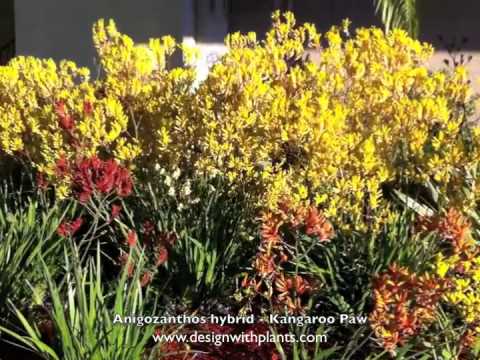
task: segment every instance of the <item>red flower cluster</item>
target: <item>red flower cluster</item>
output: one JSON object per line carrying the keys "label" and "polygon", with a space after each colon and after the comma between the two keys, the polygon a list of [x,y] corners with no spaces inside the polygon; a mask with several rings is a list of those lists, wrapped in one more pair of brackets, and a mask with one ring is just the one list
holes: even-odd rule
{"label": "red flower cluster", "polygon": [[374,309],[369,318],[374,333],[382,342],[385,349],[393,353],[398,345],[404,345],[410,338],[419,333],[422,328],[434,320],[437,306],[444,293],[445,286],[441,280],[433,278],[428,275],[420,276],[410,273],[408,269],[393,265],[387,272],[380,275],[374,281]]}
{"label": "red flower cluster", "polygon": [[79,230],[83,223],[83,219],[80,217],[73,221],[68,221],[61,223],[57,229],[57,234],[63,237],[67,237],[72,236]]}
{"label": "red flower cluster", "polygon": [[[157,231],[153,223],[148,220],[144,222],[142,231],[141,242],[139,242],[139,236],[135,230],[129,230],[123,242],[124,247],[133,248],[140,246],[144,246],[145,254],[150,260],[151,270],[153,267],[159,267],[167,261],[172,247],[177,239],[177,235],[173,232],[157,232]],[[129,277],[132,277],[136,267],[134,257],[129,256],[128,251],[123,251],[118,259],[118,263],[123,267],[128,266],[127,270]],[[144,287],[150,284],[154,276],[154,272],[146,270],[142,275],[141,280],[141,286]]]}
{"label": "red flower cluster", "polygon": [[173,232],[157,232],[155,225],[151,221],[147,220],[143,223],[143,230],[144,242],[147,247],[154,255],[155,266],[158,267],[164,264],[168,260],[171,249],[177,240],[177,235]]}
{"label": "red flower cluster", "polygon": [[73,171],[73,185],[76,192],[78,194],[79,200],[83,202],[88,201],[94,192],[105,194],[109,194],[114,192],[119,196],[124,197],[131,194],[133,187],[133,182],[129,170],[122,166],[114,159],[104,161],[95,156],[87,159],[84,159],[77,163]]}

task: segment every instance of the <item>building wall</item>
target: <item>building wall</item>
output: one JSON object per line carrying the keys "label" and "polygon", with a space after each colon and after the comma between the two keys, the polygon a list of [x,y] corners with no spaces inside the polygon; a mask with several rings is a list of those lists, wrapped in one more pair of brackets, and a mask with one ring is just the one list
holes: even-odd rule
{"label": "building wall", "polygon": [[131,36],[136,42],[146,42],[149,38],[169,34],[179,38],[183,35],[184,2],[180,0],[85,0],[78,1],[67,0],[15,0],[15,7],[17,55],[31,55],[56,59],[72,59],[80,65],[93,67],[95,54],[91,37],[92,24],[100,18],[113,18],[121,31]]}
{"label": "building wall", "polygon": [[[421,27],[420,40],[430,42],[437,50],[429,65],[434,69],[445,68],[444,60],[450,57],[446,48],[453,43],[459,46],[466,56],[472,56],[472,60],[467,66],[470,71],[472,83],[475,90],[480,93],[480,24],[477,19],[480,12],[480,0],[419,0],[420,7]],[[353,27],[374,26],[383,26],[374,12],[373,0],[291,0],[289,8],[294,12],[298,21],[314,23],[320,31],[324,32],[333,25],[341,24],[342,19],[349,18]],[[229,15],[230,25],[230,31],[257,31],[261,36],[270,26],[269,14],[276,8],[284,9],[285,1],[275,0],[231,0],[231,11]],[[440,34],[443,40],[438,39]],[[461,40],[466,38],[467,42]]]}
{"label": "building wall", "polygon": [[[381,26],[379,19],[374,15],[373,0],[102,0],[0,0],[0,40],[11,35],[13,23],[12,5],[15,1],[15,19],[17,54],[62,59],[73,59],[81,65],[93,67],[95,54],[91,39],[91,25],[99,18],[114,18],[121,31],[130,35],[138,42],[146,42],[148,38],[171,34],[179,40],[189,39],[203,49],[202,68],[212,59],[223,51],[221,43],[227,32],[240,31],[256,31],[261,38],[270,25],[270,13],[277,8],[293,10],[299,22],[314,22],[322,33],[333,25],[348,17],[354,26]],[[480,76],[480,26],[477,20],[480,9],[480,0],[419,0],[421,7],[421,39],[433,43],[438,51],[432,62],[432,67],[440,68],[448,55],[445,50],[446,44],[456,38],[458,43],[464,37],[470,41],[459,45],[474,57],[469,66],[473,80]],[[480,90],[479,82],[473,81],[476,88]],[[443,35],[444,42],[439,40],[438,35]]]}

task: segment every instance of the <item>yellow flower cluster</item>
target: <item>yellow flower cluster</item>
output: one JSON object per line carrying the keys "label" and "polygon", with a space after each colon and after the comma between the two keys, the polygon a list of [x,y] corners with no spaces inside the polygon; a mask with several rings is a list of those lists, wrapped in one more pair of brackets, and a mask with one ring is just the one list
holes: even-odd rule
{"label": "yellow flower cluster", "polygon": [[[442,255],[438,257],[436,266],[438,275],[445,277],[449,274],[449,278],[453,280],[452,290],[446,295],[446,299],[452,304],[459,305],[466,322],[471,324],[476,323],[480,325],[480,258],[479,254],[457,254],[447,257]],[[478,329],[478,335],[480,335],[480,326]]]}
{"label": "yellow flower cluster", "polygon": [[102,20],[94,25],[94,40],[102,67],[100,80],[90,81],[90,71],[85,68],[77,68],[74,63],[65,61],[58,64],[51,60],[43,60],[30,57],[19,57],[11,61],[8,66],[0,67],[0,148],[6,154],[20,156],[30,161],[40,173],[56,184],[56,192],[61,198],[69,195],[69,177],[58,177],[58,162],[70,163],[82,158],[100,154],[106,154],[129,166],[134,167],[134,159],[151,144],[152,135],[160,134],[159,138],[165,140],[168,135],[162,122],[165,118],[176,117],[166,110],[176,107],[182,109],[187,103],[179,93],[187,94],[194,77],[181,75],[193,73],[187,70],[165,71],[167,58],[173,51],[175,44],[172,38],[166,37],[161,40],[152,40],[148,46],[137,46],[129,37],[118,33],[112,20],[107,26]]}
{"label": "yellow flower cluster", "polygon": [[[159,164],[166,169],[180,168],[190,174],[225,175],[233,185],[240,185],[258,197],[259,206],[275,207],[279,200],[287,196],[299,202],[314,201],[333,222],[362,229],[374,229],[391,216],[382,189],[385,183],[432,180],[448,193],[449,184],[463,181],[463,172],[472,167],[478,157],[476,147],[480,133],[473,130],[468,150],[460,133],[465,122],[465,104],[469,101],[470,93],[465,68],[458,67],[452,74],[428,71],[426,63],[433,51],[430,45],[411,39],[402,30],[394,30],[387,35],[378,29],[360,29],[350,38],[346,26],[333,28],[322,37],[311,23],[297,26],[292,13],[273,14],[273,27],[260,42],[254,33],[230,35],[226,41],[229,50],[211,70],[206,80],[197,85],[195,71],[189,66],[173,68],[171,58],[179,46],[188,65],[194,55],[193,50],[177,45],[171,37],[155,39],[144,45],[136,45],[129,37],[118,32],[113,22],[99,21],[94,27],[94,40],[102,70],[99,80],[89,80],[87,71],[67,62],[56,65],[51,61],[20,57],[0,69],[0,149],[9,154],[22,153],[30,158],[40,171],[53,176],[55,163],[62,156],[107,152],[121,161],[143,167]],[[58,103],[64,103],[64,114],[76,124],[68,132],[59,124]],[[311,51],[320,57],[315,62],[308,57]],[[93,110],[85,112],[85,103]]]}
{"label": "yellow flower cluster", "polygon": [[[225,173],[233,183],[250,183],[261,195],[266,194],[264,205],[273,207],[286,193],[299,202],[308,199],[323,207],[327,216],[343,224],[354,224],[358,228],[376,227],[390,216],[381,186],[387,182],[435,180],[444,190],[454,181],[461,179],[462,172],[476,160],[478,153],[466,151],[460,133],[465,117],[462,105],[469,101],[470,91],[464,69],[459,67],[451,74],[428,71],[426,63],[433,51],[431,46],[409,38],[405,32],[396,29],[387,35],[375,28],[357,30],[355,37],[344,39],[341,29],[335,27],[325,34],[324,41],[311,24],[296,27],[293,14],[273,15],[273,27],[264,41],[258,41],[253,33],[245,35],[233,34],[226,39],[230,51],[214,66],[205,82],[201,84],[193,101],[190,127],[195,140],[193,144],[187,140],[171,146],[181,153],[183,144],[188,143],[198,151],[197,169],[209,173]],[[318,52],[319,61],[308,60],[308,51]]]}
{"label": "yellow flower cluster", "polygon": [[435,230],[447,244],[445,251],[437,256],[435,264],[435,269],[437,276],[446,281],[447,286],[444,295],[444,300],[458,309],[468,327],[471,336],[480,338],[480,247],[471,236],[470,227],[470,223],[458,212],[454,210],[450,210],[445,216],[436,221],[430,222],[431,230]]}
{"label": "yellow flower cluster", "polygon": [[[18,57],[10,62],[8,66],[0,67],[0,134],[1,150],[8,155],[20,155],[27,159],[43,174],[50,178],[55,176],[59,159],[73,160],[83,157],[92,156],[100,151],[115,152],[120,160],[131,161],[139,150],[126,146],[127,132],[129,120],[118,98],[108,96],[98,97],[96,85],[89,81],[89,71],[84,68],[77,68],[72,62],[62,62],[58,66],[51,60],[42,60],[24,57]],[[57,190],[59,196],[68,195],[68,184],[58,183]]]}
{"label": "yellow flower cluster", "polygon": [[[142,160],[148,160],[149,165],[162,163],[175,168],[183,154],[183,158],[190,158],[189,151],[185,139],[191,137],[191,100],[194,96],[193,91],[197,73],[187,65],[195,61],[195,50],[182,45],[177,45],[173,37],[167,36],[160,39],[151,39],[148,44],[136,45],[131,38],[118,32],[113,20],[107,24],[101,19],[94,26],[94,41],[99,57],[104,77],[97,85],[106,96],[117,98],[130,118],[129,129],[142,150]],[[181,48],[186,66],[182,68],[172,68],[172,56],[177,47]],[[179,153],[170,146],[173,142],[182,147]],[[137,155],[135,146],[132,151]],[[132,146],[127,142],[124,146]]]}
{"label": "yellow flower cluster", "polygon": [[480,252],[477,246],[476,252],[471,252],[457,253],[451,256],[439,255],[436,264],[436,270],[438,275],[450,281],[450,287],[445,296],[445,301],[455,306],[460,312],[464,320],[469,326],[472,335],[480,339]]}

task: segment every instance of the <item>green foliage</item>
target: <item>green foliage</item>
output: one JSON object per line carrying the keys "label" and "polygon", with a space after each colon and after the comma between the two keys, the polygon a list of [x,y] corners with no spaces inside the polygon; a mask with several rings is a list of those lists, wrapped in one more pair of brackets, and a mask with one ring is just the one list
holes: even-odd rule
{"label": "green foliage", "polygon": [[43,262],[43,273],[48,284],[48,294],[51,301],[51,319],[54,328],[55,340],[54,344],[48,344],[44,341],[35,321],[28,320],[16,306],[12,304],[18,318],[27,334],[21,335],[2,326],[0,329],[27,347],[42,355],[46,359],[83,360],[87,359],[96,360],[132,360],[141,359],[146,345],[154,331],[151,326],[139,327],[132,325],[114,324],[115,315],[130,316],[137,314],[143,314],[145,302],[149,295],[149,291],[144,292],[140,286],[139,279],[142,269],[142,263],[141,256],[133,276],[130,280],[125,270],[119,280],[114,284],[107,284],[102,278],[102,266],[100,260],[100,252],[98,247],[96,260],[90,259],[86,267],[81,266],[79,255],[75,245],[71,243],[70,248],[66,248],[64,264],[66,271],[66,275],[60,286],[55,282],[46,264]]}
{"label": "green foliage", "polygon": [[[50,263],[50,271],[55,274],[58,269],[54,262],[60,250],[58,238],[55,233],[61,216],[57,207],[43,211],[36,202],[31,202],[24,208],[18,208],[14,211],[4,207],[0,207],[0,323],[3,317],[8,318],[6,306],[8,300],[15,302],[19,307],[31,303],[32,298],[29,294],[34,291],[33,301],[38,302],[42,297],[45,285],[40,268],[39,258],[43,257],[44,261]],[[7,205],[4,201],[2,205]]]}
{"label": "green foliage", "polygon": [[138,198],[134,198],[132,206],[137,209],[136,213],[145,220],[152,221],[159,230],[164,233],[174,232],[177,238],[169,255],[163,279],[167,278],[172,280],[173,293],[188,303],[193,303],[196,307],[207,299],[234,292],[235,282],[241,269],[245,267],[255,250],[255,244],[250,238],[255,221],[253,207],[247,193],[232,191],[226,186],[226,182],[220,176],[212,179],[200,178],[191,181],[187,180],[189,190],[185,191],[186,184],[182,178],[158,173],[156,175],[150,174],[150,178],[158,181],[149,181],[145,187],[139,187]]}
{"label": "green foliage", "polygon": [[[312,314],[325,314],[338,315],[342,314],[359,315],[368,315],[372,308],[372,281],[376,275],[386,270],[393,264],[400,264],[413,269],[419,273],[429,270],[435,255],[438,250],[435,237],[431,235],[424,236],[414,235],[412,225],[416,222],[413,212],[406,212],[395,220],[392,224],[385,226],[379,234],[338,233],[336,238],[331,244],[312,254],[302,264],[301,270],[314,276],[323,286],[313,301],[318,305],[312,310]],[[368,324],[354,326],[350,325],[336,326],[331,329],[330,338],[339,339],[335,345],[339,347],[336,353],[335,359],[377,358],[371,354],[379,355],[383,351],[368,340],[372,335]]]}
{"label": "green foliage", "polygon": [[419,25],[418,2],[417,0],[374,0],[376,13],[380,15],[383,23],[387,32],[395,28],[401,28],[407,31],[413,37],[417,37],[419,32]]}

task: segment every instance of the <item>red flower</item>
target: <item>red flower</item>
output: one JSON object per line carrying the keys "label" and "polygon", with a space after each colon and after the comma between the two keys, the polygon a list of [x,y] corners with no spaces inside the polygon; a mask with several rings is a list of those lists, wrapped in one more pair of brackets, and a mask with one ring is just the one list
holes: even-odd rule
{"label": "red flower", "polygon": [[133,261],[127,253],[121,253],[123,254],[119,256],[118,261],[122,267],[128,266],[127,271],[129,277],[132,277],[135,270],[135,266]]}
{"label": "red flower", "polygon": [[116,189],[119,196],[124,197],[129,196],[131,193],[133,188],[133,184],[129,171],[125,168],[119,168],[117,174],[117,189]]}
{"label": "red flower", "polygon": [[63,237],[73,236],[79,230],[83,223],[83,219],[80,217],[75,220],[70,222],[65,222],[61,223],[57,229],[57,234]]}
{"label": "red flower", "polygon": [[92,102],[86,101],[84,103],[83,109],[84,107],[84,113],[89,116],[90,115],[93,113],[93,107],[91,103]]}
{"label": "red flower", "polygon": [[46,190],[48,187],[48,183],[46,179],[44,174],[40,172],[39,171],[36,175],[36,180],[38,188],[42,190]]}
{"label": "red flower", "polygon": [[111,210],[111,219],[113,219],[117,218],[120,214],[122,210],[122,206],[121,205],[113,204]]}
{"label": "red flower", "polygon": [[56,162],[56,168],[55,170],[56,174],[59,178],[63,178],[68,174],[69,170],[69,165],[68,161],[64,155],[62,155]]}
{"label": "red flower", "polygon": [[59,101],[55,103],[55,111],[58,116],[62,117],[66,115],[65,103],[63,101]]}
{"label": "red flower", "polygon": [[102,164],[98,179],[95,183],[97,189],[101,192],[107,194],[111,192],[114,188],[116,183],[118,171],[118,165],[115,160],[108,160]]}
{"label": "red flower", "polygon": [[60,118],[60,127],[65,130],[70,131],[74,128],[75,124],[73,117],[69,116],[71,115],[67,115],[64,117]]}
{"label": "red flower", "polygon": [[69,225],[66,223],[61,223],[57,229],[57,234],[62,237],[68,237],[69,235]]}
{"label": "red flower", "polygon": [[71,229],[72,235],[76,233],[82,225],[83,223],[83,219],[80,217],[79,217],[71,223]]}
{"label": "red flower", "polygon": [[151,272],[148,271],[144,273],[141,279],[141,284],[140,282],[141,287],[145,287],[151,283],[153,277]]}
{"label": "red flower", "polygon": [[168,259],[168,251],[166,247],[162,246],[159,250],[157,256],[156,265],[157,267],[160,266],[165,263]]}
{"label": "red flower", "polygon": [[130,248],[131,247],[135,247],[137,243],[137,239],[138,240],[136,232],[133,230],[129,230],[128,234],[127,235],[127,242]]}
{"label": "red flower", "polygon": [[55,111],[57,115],[59,118],[59,126],[63,129],[70,132],[74,128],[75,124],[73,117],[68,114],[65,107],[65,103],[62,101],[60,101],[55,104]]}

